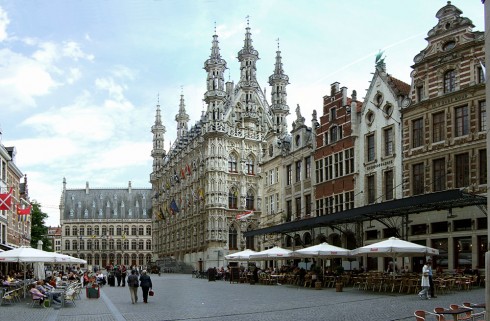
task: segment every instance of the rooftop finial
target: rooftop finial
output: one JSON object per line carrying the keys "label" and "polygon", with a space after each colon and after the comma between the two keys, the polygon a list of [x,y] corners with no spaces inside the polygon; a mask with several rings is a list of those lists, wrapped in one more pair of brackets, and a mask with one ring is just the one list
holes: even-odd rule
{"label": "rooftop finial", "polygon": [[280,41],[279,37],[275,40],[277,41],[277,46],[279,52],[280,50],[280,44],[279,39]]}
{"label": "rooftop finial", "polygon": [[249,27],[249,23],[250,15],[248,15],[246,16],[247,22],[247,27]]}
{"label": "rooftop finial", "polygon": [[159,93],[157,93],[157,105],[159,105]]}
{"label": "rooftop finial", "polygon": [[181,95],[183,95],[183,85],[179,86],[181,87]]}
{"label": "rooftop finial", "polygon": [[214,34],[217,34],[217,25],[215,20],[214,25]]}

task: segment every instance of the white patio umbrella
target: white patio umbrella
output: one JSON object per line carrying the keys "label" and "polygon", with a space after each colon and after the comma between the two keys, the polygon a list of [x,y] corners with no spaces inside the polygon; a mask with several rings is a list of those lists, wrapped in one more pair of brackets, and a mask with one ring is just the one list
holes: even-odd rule
{"label": "white patio umbrella", "polygon": [[246,261],[250,260],[250,255],[255,254],[258,252],[248,249],[246,249],[246,250],[230,254],[225,256],[226,261],[227,260],[240,261]]}
{"label": "white patio umbrella", "polygon": [[345,257],[350,256],[350,250],[328,244],[325,242],[320,244],[312,246],[297,250],[295,250],[292,254],[293,257],[299,257],[314,258],[312,257],[322,258]]}
{"label": "white patio umbrella", "polygon": [[250,255],[250,259],[261,260],[270,260],[285,259],[291,257],[292,251],[290,250],[284,249],[276,246],[272,248],[259,252]]}
{"label": "white patio umbrella", "polygon": [[399,255],[406,256],[436,255],[440,252],[436,249],[414,243],[402,240],[395,237],[390,237],[389,239],[368,245],[355,249],[351,251],[351,255],[356,255],[367,254],[371,256],[380,256],[391,257]]}
{"label": "white patio umbrella", "polygon": [[395,237],[390,237],[389,239],[368,245],[355,249],[351,251],[351,255],[358,256],[367,254],[368,256],[389,257],[393,257],[393,262],[396,266],[396,256],[422,256],[431,255],[431,256],[439,254],[439,250],[429,247],[406,241],[399,239]]}

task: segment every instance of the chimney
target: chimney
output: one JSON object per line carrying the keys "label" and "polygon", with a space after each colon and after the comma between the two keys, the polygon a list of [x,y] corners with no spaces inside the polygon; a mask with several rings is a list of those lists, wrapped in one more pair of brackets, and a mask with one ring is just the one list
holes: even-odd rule
{"label": "chimney", "polygon": [[341,106],[343,107],[347,105],[347,87],[343,87],[341,88],[342,94],[342,102]]}
{"label": "chimney", "polygon": [[87,196],[89,193],[89,183],[87,180],[86,185],[86,187],[85,190]]}
{"label": "chimney", "polygon": [[334,96],[339,90],[339,82],[335,82],[331,84],[331,95],[329,96]]}
{"label": "chimney", "polygon": [[129,180],[128,187],[129,194],[131,194],[132,190],[131,180],[130,182]]}

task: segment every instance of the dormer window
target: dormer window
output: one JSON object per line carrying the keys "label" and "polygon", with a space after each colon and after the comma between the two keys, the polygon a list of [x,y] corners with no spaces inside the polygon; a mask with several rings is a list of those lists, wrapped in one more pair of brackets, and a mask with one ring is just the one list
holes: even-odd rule
{"label": "dormer window", "polygon": [[295,143],[297,147],[299,147],[301,142],[301,137],[300,135],[296,135],[295,139]]}

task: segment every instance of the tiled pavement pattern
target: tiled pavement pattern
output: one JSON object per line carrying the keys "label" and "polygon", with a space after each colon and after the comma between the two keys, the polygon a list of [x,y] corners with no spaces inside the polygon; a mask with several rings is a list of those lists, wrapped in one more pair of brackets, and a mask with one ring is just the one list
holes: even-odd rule
{"label": "tiled pavement pattern", "polygon": [[166,274],[160,277],[151,274],[156,296],[150,297],[148,305],[142,303],[141,290],[139,294],[139,301],[136,305],[131,304],[129,290],[125,287],[103,287],[100,299],[87,299],[83,291],[81,300],[76,300],[76,306],[69,306],[56,310],[52,308],[32,308],[27,302],[17,303],[0,307],[0,320],[57,321],[133,321],[168,320],[192,320],[243,321],[327,320],[337,321],[346,320],[380,321],[401,320],[414,320],[413,313],[416,309],[432,310],[437,306],[448,307],[452,303],[460,304],[466,301],[484,303],[484,289],[480,288],[443,295],[431,300],[420,300],[417,295],[373,293],[345,287],[344,292],[337,292],[333,289],[318,290],[288,285],[265,285],[233,284],[223,281],[209,282],[204,279],[194,279],[190,275]]}

